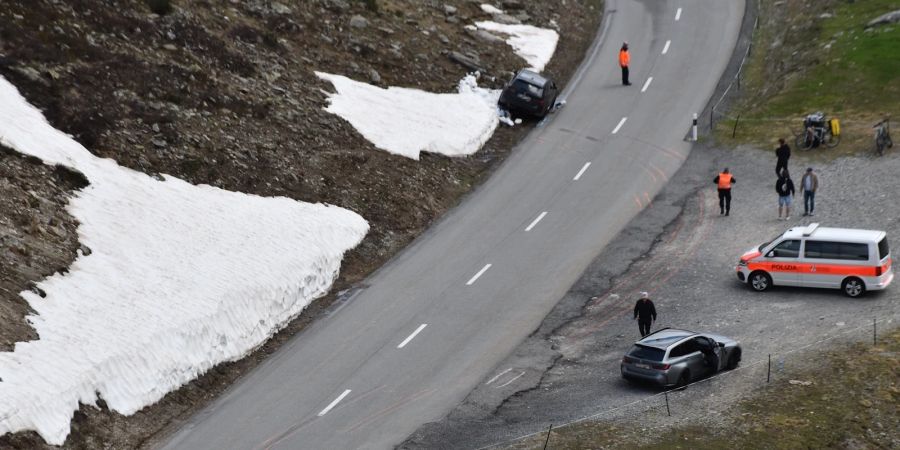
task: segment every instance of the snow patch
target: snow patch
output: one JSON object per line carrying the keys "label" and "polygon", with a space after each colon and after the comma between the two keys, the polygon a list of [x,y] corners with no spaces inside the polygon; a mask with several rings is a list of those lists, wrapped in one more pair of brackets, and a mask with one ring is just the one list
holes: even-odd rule
{"label": "snow patch", "polygon": [[505,41],[514,49],[515,53],[521,57],[529,64],[529,68],[540,73],[553,56],[560,36],[555,30],[536,27],[531,25],[511,24],[502,24],[490,21],[475,22],[476,27],[487,31],[505,34],[510,37]]}
{"label": "snow patch", "polygon": [[475,75],[469,75],[460,81],[457,93],[437,94],[415,89],[396,87],[383,88],[354,80],[340,75],[316,72],[317,76],[332,83],[337,93],[328,93],[329,106],[325,110],[339,116],[348,122],[362,135],[380,149],[417,160],[422,151],[452,156],[462,156],[476,153],[492,135],[498,124],[496,109],[500,91],[478,88]]}
{"label": "snow patch", "polygon": [[0,76],[0,142],[20,152],[41,158],[46,164],[61,164],[83,173],[91,183],[72,198],[67,209],[79,222],[79,241],[93,250],[89,256],[79,254],[67,274],[56,274],[38,283],[46,298],[27,291],[20,294],[37,313],[28,317],[40,339],[16,344],[14,351],[0,354],[0,434],[34,429],[50,444],[61,445],[70,432],[70,420],[80,403],[92,405],[101,397],[112,410],[129,416],[220,363],[242,358],[297,316],[312,300],[326,293],[337,276],[344,252],[360,243],[369,226],[358,214],[334,206],[298,202],[287,198],[264,198],[186,182],[169,176],[162,181],[117,165],[114,161],[95,157],[67,135],[50,126],[39,111],[27,103],[13,86]]}

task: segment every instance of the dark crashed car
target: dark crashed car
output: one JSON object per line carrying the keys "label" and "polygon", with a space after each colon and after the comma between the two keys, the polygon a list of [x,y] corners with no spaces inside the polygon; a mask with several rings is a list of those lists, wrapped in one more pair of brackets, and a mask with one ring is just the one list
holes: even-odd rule
{"label": "dark crashed car", "polygon": [[623,358],[621,364],[621,374],[628,381],[645,381],[665,387],[676,386],[684,386],[697,379],[714,374],[720,371],[733,369],[737,367],[741,360],[741,347],[737,341],[719,335],[668,328],[664,328],[651,334],[636,342]]}
{"label": "dark crashed car", "polygon": [[526,69],[518,72],[504,88],[500,96],[498,103],[501,108],[505,109],[515,116],[526,116],[538,118],[542,118],[550,112],[556,103],[559,91],[555,83],[551,80],[535,72]]}

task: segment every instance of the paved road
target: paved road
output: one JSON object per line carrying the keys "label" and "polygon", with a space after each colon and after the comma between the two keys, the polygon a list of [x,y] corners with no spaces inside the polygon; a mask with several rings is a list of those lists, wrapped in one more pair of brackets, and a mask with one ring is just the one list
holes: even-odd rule
{"label": "paved road", "polygon": [[[493,176],[457,208],[367,281],[368,286],[330,315],[316,322],[187,424],[164,447],[183,449],[263,448],[300,449],[390,448],[422,424],[442,417],[485,377],[533,330],[606,244],[646,205],[685,160],[691,146],[683,140],[692,112],[702,110],[731,55],[741,22],[744,2],[711,0],[655,1],[607,0],[607,15],[599,42],[567,89],[568,105],[530,135]],[[628,40],[632,54],[632,87],[621,87],[616,60],[621,41]]]}

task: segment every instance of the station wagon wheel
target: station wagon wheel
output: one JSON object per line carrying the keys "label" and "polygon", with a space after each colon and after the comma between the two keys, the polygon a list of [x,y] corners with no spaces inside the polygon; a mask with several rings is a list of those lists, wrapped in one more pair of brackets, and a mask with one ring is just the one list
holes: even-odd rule
{"label": "station wagon wheel", "polygon": [[688,370],[684,370],[686,371],[683,371],[678,380],[676,384],[676,389],[684,389],[690,383],[691,377],[690,379],[690,374]]}
{"label": "station wagon wheel", "polygon": [[849,277],[843,281],[842,285],[842,289],[847,296],[854,298],[858,297],[864,294],[866,290],[864,282],[860,279],[855,277]]}
{"label": "station wagon wheel", "polygon": [[740,362],[741,358],[741,353],[739,349],[735,349],[729,358],[726,368],[728,370],[732,370],[737,368]]}
{"label": "station wagon wheel", "polygon": [[750,274],[749,279],[749,283],[752,289],[758,292],[762,292],[770,288],[772,284],[772,280],[770,276],[766,273],[761,271],[757,271]]}

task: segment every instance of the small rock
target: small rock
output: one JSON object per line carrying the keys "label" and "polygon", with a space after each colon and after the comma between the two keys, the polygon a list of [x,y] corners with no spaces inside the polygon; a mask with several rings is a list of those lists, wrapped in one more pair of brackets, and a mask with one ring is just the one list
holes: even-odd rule
{"label": "small rock", "polygon": [[277,2],[273,2],[270,7],[271,7],[272,11],[277,14],[289,14],[293,11],[292,10],[291,8],[283,4]]}
{"label": "small rock", "polygon": [[369,77],[371,82],[377,84],[381,82],[381,77],[379,73],[374,69],[370,69],[369,73]]}
{"label": "small rock", "polygon": [[794,385],[809,386],[813,384],[811,381],[793,380],[788,380],[789,384]]}
{"label": "small rock", "polygon": [[350,26],[354,28],[362,29],[367,27],[369,23],[367,19],[360,15],[354,15],[350,20]]}
{"label": "small rock", "polygon": [[156,123],[155,123],[151,125],[151,127],[152,131],[158,133],[160,132],[160,128],[158,124]]}
{"label": "small rock", "polygon": [[169,30],[166,33],[166,37],[170,40],[175,40],[177,36],[176,35],[173,31]]}
{"label": "small rock", "polygon": [[325,3],[326,8],[333,11],[344,11],[350,8],[350,4],[345,0],[326,0]]}
{"label": "small rock", "polygon": [[446,35],[442,34],[438,34],[438,39],[444,44],[449,44],[450,42],[450,40]]}
{"label": "small rock", "polygon": [[151,141],[154,146],[158,148],[166,148],[168,144],[166,140],[162,139],[152,139]]}
{"label": "small rock", "polygon": [[178,49],[177,48],[175,45],[169,43],[162,45],[163,49],[170,51],[174,51]]}
{"label": "small rock", "polygon": [[510,15],[506,14],[497,14],[493,16],[493,20],[498,23],[503,24],[513,24],[511,25],[521,24],[521,21]]}
{"label": "small rock", "polygon": [[447,16],[445,20],[446,20],[447,23],[456,24],[460,22],[460,19],[456,16]]}
{"label": "small rock", "polygon": [[444,13],[447,15],[455,15],[458,11],[456,7],[452,6],[453,5],[444,4],[443,7]]}

